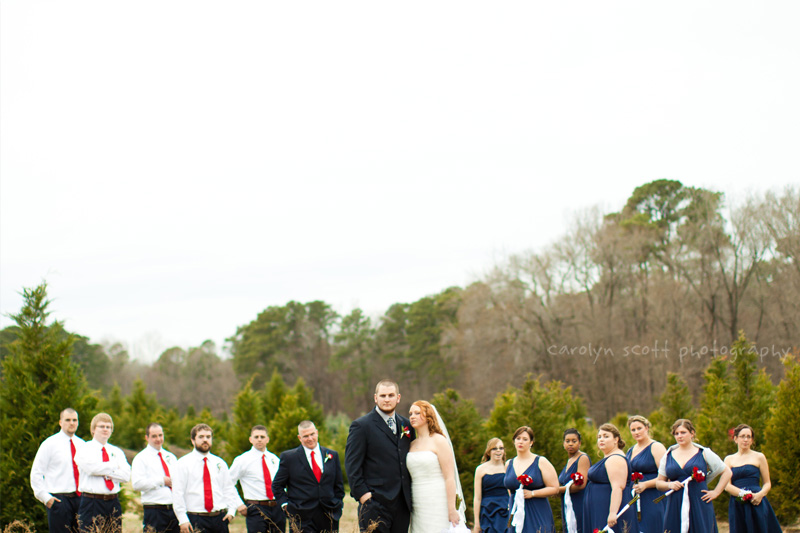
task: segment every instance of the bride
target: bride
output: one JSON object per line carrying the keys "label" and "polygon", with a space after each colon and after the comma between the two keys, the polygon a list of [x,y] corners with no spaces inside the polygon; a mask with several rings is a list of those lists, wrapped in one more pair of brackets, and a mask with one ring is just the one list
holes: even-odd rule
{"label": "bride", "polygon": [[[410,423],[416,433],[416,437],[411,443],[407,458],[407,466],[412,480],[412,508],[409,533],[439,533],[450,528],[450,524],[465,527],[465,507],[452,446],[443,423],[434,406],[425,401],[415,401],[410,408]],[[457,494],[460,499],[457,507]]]}

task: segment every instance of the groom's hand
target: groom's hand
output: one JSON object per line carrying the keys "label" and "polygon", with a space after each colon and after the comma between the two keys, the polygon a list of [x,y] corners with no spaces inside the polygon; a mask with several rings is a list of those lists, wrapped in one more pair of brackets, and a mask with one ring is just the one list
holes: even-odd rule
{"label": "groom's hand", "polygon": [[370,492],[366,492],[368,493],[363,494],[361,498],[359,500],[360,504],[363,504],[372,497],[372,493]]}

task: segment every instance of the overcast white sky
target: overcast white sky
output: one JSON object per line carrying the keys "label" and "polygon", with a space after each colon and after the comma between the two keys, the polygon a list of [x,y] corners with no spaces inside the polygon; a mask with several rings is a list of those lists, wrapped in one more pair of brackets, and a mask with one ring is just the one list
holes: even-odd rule
{"label": "overcast white sky", "polygon": [[598,204],[607,210],[618,210],[636,186],[662,177],[723,191],[732,196],[798,183],[800,135],[800,2],[668,2],[338,2],[69,1],[5,0],[0,13],[0,328],[12,323],[6,314],[20,310],[20,290],[47,279],[55,317],[94,341],[122,341],[136,356],[150,360],[170,345],[195,346],[210,338],[219,344],[268,306],[321,298],[343,314],[358,306],[376,316],[394,302],[410,302],[453,285],[466,285],[509,254],[546,245],[563,233],[574,211]]}

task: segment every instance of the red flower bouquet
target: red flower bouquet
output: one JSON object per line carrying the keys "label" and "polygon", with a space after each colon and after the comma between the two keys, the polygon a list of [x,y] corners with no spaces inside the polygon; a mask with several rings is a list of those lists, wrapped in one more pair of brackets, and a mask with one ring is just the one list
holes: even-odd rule
{"label": "red flower bouquet", "polygon": [[694,467],[693,470],[692,475],[692,479],[696,482],[701,482],[705,481],[706,477],[705,473],[696,467]]}
{"label": "red flower bouquet", "polygon": [[570,476],[575,486],[582,486],[585,480],[583,475],[579,472],[575,472]]}
{"label": "red flower bouquet", "polygon": [[640,472],[633,472],[631,475],[631,481],[635,483],[637,483],[642,480],[643,480],[643,474]]}
{"label": "red flower bouquet", "polygon": [[525,474],[523,474],[519,476],[518,475],[517,479],[522,486],[526,486],[531,484],[533,480],[532,479],[531,477]]}

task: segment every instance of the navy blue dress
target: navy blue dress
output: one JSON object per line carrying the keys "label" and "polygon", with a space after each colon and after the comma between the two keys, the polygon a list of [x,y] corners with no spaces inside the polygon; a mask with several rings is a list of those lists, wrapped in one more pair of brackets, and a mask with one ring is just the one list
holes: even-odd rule
{"label": "navy blue dress", "polygon": [[508,503],[509,501],[508,492],[504,485],[504,478],[505,474],[501,473],[483,475],[481,482],[482,488],[482,492],[480,514],[480,526],[483,532],[488,533],[505,533],[508,522]]}
{"label": "navy blue dress", "polygon": [[[620,506],[613,511],[617,512],[631,500],[630,493],[632,486],[630,479],[631,468],[627,458],[621,455],[613,454],[602,459],[597,463],[591,466],[588,472],[588,478],[589,482],[585,490],[584,503],[583,532],[592,532],[595,528],[602,529],[607,525],[610,512],[610,504],[612,489],[605,464],[608,459],[614,458],[615,461],[624,460],[627,466],[626,478],[628,482],[623,490]],[[617,524],[613,529],[619,531],[639,532],[639,528],[634,504],[619,518]]]}
{"label": "navy blue dress", "polygon": [[[586,491],[584,487],[584,490],[570,493],[574,512],[576,519],[578,533],[582,533],[583,507],[584,495]],[[568,469],[566,464],[559,475],[559,485],[563,486],[571,480],[571,475],[578,471],[578,464],[581,456],[589,457],[586,453],[581,452],[579,456]],[[566,512],[564,502],[564,496],[562,493],[561,498],[561,507],[563,526],[563,531],[567,533],[566,516]],[[588,481],[584,479],[584,484]]]}
{"label": "navy blue dress", "polygon": [[[555,533],[555,528],[553,514],[547,498],[529,498],[524,500],[525,510],[525,517],[523,533]],[[533,462],[524,473],[532,478],[532,483],[523,487],[528,490],[537,490],[545,487],[541,472],[538,464],[541,456],[537,456]],[[508,507],[513,507],[513,495],[520,485],[514,469],[514,458],[509,463],[504,479],[504,487],[512,492]]]}
{"label": "navy blue dress", "polygon": [[[675,532],[680,532],[681,514],[683,491],[688,490],[690,509],[689,517],[690,529],[692,533],[714,533],[718,531],[712,502],[705,502],[701,500],[703,490],[708,490],[707,481],[697,482],[693,480],[686,486],[667,497],[663,530]],[[702,449],[698,449],[697,453],[688,460],[682,469],[674,459],[671,451],[667,452],[666,467],[666,474],[669,481],[683,481],[693,473],[693,468],[696,467],[704,473],[708,473],[708,467],[702,453]]]}
{"label": "navy blue dress", "polygon": [[[773,510],[766,497],[763,498],[758,506],[739,501],[736,497],[731,495],[728,509],[730,529],[730,533],[778,533],[782,530]],[[754,493],[761,490],[760,481],[760,469],[754,465],[745,465],[737,467],[733,467],[731,483],[736,487],[752,491]]]}
{"label": "navy blue dress", "polygon": [[[659,497],[662,493],[654,487],[643,491],[640,496],[641,519],[639,521],[640,531],[643,533],[663,533],[663,524],[666,502],[663,500],[657,504],[652,501]],[[629,449],[627,453],[627,457],[630,462],[632,472],[640,472],[643,476],[642,483],[658,478],[658,467],[652,454],[651,448],[653,443],[652,443],[634,457],[631,458],[633,448]],[[629,491],[625,497],[631,493]]]}

